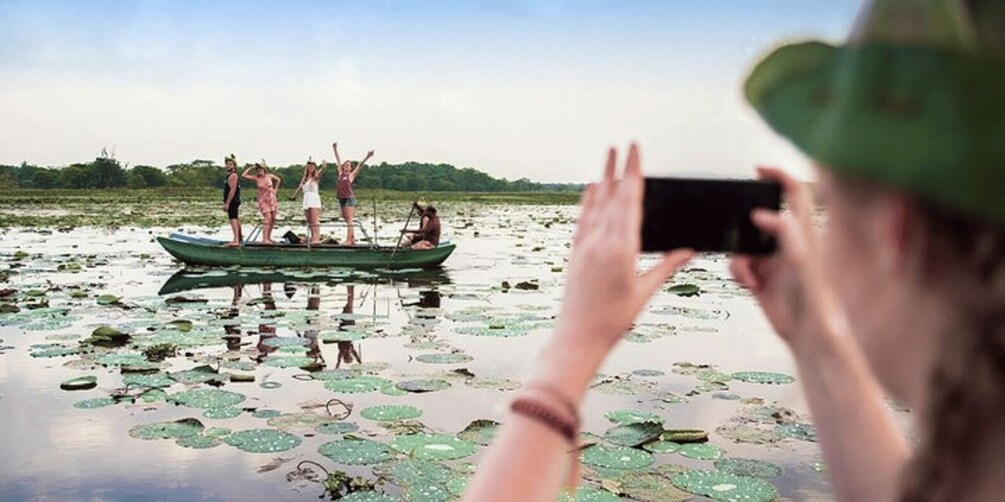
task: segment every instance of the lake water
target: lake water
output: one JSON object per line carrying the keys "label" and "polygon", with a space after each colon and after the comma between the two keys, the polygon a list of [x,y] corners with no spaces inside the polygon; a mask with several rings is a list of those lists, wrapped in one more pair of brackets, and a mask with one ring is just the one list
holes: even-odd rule
{"label": "lake water", "polygon": [[[88,228],[49,232],[16,228],[3,231],[0,259],[8,273],[6,302],[21,312],[0,314],[0,500],[311,500],[324,495],[324,487],[296,465],[305,459],[375,481],[373,465],[345,465],[318,453],[322,444],[345,439],[324,451],[344,449],[357,436],[400,448],[379,450],[378,460],[405,458],[399,436],[420,431],[455,436],[475,420],[504,420],[507,401],[527,375],[548,333],[563,291],[563,271],[577,208],[565,206],[499,207],[459,204],[443,208],[446,236],[459,246],[440,272],[357,273],[341,270],[182,270],[152,238],[178,229],[121,228],[114,231]],[[830,499],[819,452],[798,383],[754,383],[759,376],[785,382],[783,375],[795,376],[792,361],[749,296],[729,280],[724,255],[701,256],[671,283],[700,287],[697,297],[661,291],[631,334],[608,359],[583,408],[584,430],[602,437],[614,424],[605,415],[617,409],[657,414],[665,429],[700,429],[709,433],[708,447],[654,454],[649,474],[665,463],[698,470],[715,470],[717,456],[764,460],[782,469],[762,475],[784,497],[799,500]],[[470,433],[454,445],[434,434],[429,459],[450,469],[442,480],[404,483],[397,476],[376,488],[392,497],[442,501],[457,491],[484,450]],[[242,430],[279,430],[277,451],[259,453],[240,450]],[[120,347],[81,345],[101,325],[132,336]],[[143,357],[143,350],[161,344],[175,345],[178,353],[158,363]],[[61,390],[61,381],[93,375],[98,386],[85,390]],[[323,406],[333,398],[352,405],[351,415],[338,421]],[[617,478],[622,472],[597,467],[587,473],[587,485]],[[377,411],[422,415],[393,423],[370,419]],[[396,384],[416,380],[431,388],[448,387],[423,394],[403,391]],[[184,419],[193,430],[137,427]],[[298,367],[309,362],[327,371],[313,374]],[[229,374],[255,378],[252,382],[232,382]],[[751,371],[781,373],[777,375],[732,375]],[[462,458],[436,459],[436,452],[447,452]],[[407,405],[411,408],[365,409],[381,405]],[[385,220],[384,233],[402,223]]]}

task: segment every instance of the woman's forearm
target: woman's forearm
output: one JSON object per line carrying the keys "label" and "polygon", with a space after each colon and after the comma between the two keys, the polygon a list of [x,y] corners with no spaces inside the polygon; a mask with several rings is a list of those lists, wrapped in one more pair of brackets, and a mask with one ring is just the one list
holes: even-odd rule
{"label": "woman's forearm", "polygon": [[[465,494],[464,500],[469,502],[500,501],[554,502],[567,476],[572,458],[570,452],[574,447],[556,431],[538,421],[512,412],[507,414],[500,434],[490,446]],[[582,335],[575,338],[563,334],[563,328],[559,328],[541,355],[537,365],[538,370],[528,383],[528,387],[543,386],[560,393],[578,407],[607,351],[582,342]]]}
{"label": "woman's forearm", "polygon": [[861,350],[839,325],[823,336],[801,338],[809,342],[807,347],[793,347],[801,380],[811,411],[837,499],[850,501],[863,500],[889,501],[895,499],[901,473],[911,454],[910,446],[895,421],[878,382],[871,372]]}

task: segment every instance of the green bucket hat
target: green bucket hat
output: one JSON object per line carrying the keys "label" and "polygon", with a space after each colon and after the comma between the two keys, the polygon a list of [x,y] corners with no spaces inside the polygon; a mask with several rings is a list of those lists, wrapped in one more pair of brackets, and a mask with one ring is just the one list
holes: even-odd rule
{"label": "green bucket hat", "polygon": [[817,41],[779,47],[755,67],[744,86],[747,99],[770,126],[832,172],[901,189],[924,200],[999,223],[1005,223],[1005,0],[873,0],[866,3],[846,44],[838,47]]}

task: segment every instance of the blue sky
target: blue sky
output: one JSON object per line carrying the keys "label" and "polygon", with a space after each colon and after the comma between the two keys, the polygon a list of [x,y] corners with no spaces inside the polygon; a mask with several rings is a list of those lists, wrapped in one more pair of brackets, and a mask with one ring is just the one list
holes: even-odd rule
{"label": "blue sky", "polygon": [[744,176],[757,164],[772,163],[806,174],[806,161],[762,126],[740,100],[740,83],[757,58],[780,41],[813,37],[840,41],[859,7],[858,0],[470,1],[339,1],[94,1],[0,1],[0,134],[0,163],[63,164],[93,157],[104,146],[114,147],[117,157],[129,163],[161,165],[198,158],[218,158],[232,151],[245,161],[262,157],[275,165],[328,156],[330,142],[337,139],[350,157],[375,148],[378,161],[418,160],[476,167],[499,176],[578,182],[592,179],[607,145],[639,140],[649,172]]}

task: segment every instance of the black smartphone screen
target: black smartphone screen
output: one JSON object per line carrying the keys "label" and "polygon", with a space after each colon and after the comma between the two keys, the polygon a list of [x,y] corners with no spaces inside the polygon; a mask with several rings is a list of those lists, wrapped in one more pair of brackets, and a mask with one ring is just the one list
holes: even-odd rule
{"label": "black smartphone screen", "polygon": [[668,178],[645,178],[642,236],[642,251],[655,252],[681,248],[690,248],[697,251],[730,252],[756,255],[771,254],[775,249],[776,241],[758,230],[750,220],[750,212],[755,208],[780,209],[781,189],[777,183],[756,181]]}

